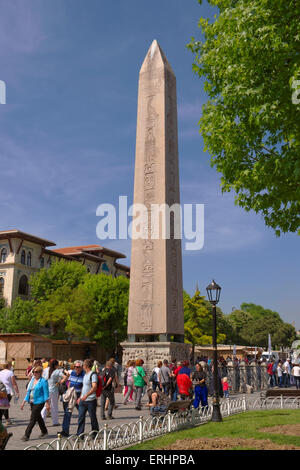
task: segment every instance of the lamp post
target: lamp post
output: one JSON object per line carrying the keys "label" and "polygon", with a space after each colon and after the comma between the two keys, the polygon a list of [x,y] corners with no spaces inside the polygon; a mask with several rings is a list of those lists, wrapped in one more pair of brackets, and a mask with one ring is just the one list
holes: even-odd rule
{"label": "lamp post", "polygon": [[115,339],[115,357],[117,361],[118,349],[118,330],[116,330],[114,331]]}
{"label": "lamp post", "polygon": [[221,287],[213,280],[211,284],[206,288],[209,301],[212,305],[213,321],[213,363],[214,371],[213,375],[214,385],[213,406],[213,410],[212,417],[211,421],[216,422],[221,422],[222,418],[220,410],[219,385],[218,380],[218,369],[217,346],[217,325],[216,310],[216,306],[219,301],[220,297]]}

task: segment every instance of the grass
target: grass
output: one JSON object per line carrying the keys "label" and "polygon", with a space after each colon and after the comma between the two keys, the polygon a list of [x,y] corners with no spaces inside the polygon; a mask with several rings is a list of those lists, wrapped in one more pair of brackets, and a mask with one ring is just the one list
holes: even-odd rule
{"label": "grass", "polygon": [[300,424],[300,410],[269,410],[267,411],[256,411],[239,414],[224,418],[222,423],[209,423],[187,430],[170,433],[149,441],[131,447],[130,450],[153,450],[160,449],[174,443],[175,441],[185,439],[210,438],[243,438],[247,439],[252,438],[265,440],[269,439],[274,443],[282,445],[291,445],[300,446],[300,436],[290,436],[259,431],[261,428],[295,424]]}

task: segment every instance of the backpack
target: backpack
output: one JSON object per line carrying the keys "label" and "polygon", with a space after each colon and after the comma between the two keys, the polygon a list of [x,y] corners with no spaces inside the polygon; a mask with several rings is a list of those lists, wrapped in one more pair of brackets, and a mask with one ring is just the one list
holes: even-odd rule
{"label": "backpack", "polygon": [[92,384],[92,378],[93,374],[96,374],[98,381],[96,392],[96,396],[98,399],[101,395],[103,387],[102,376],[97,374],[98,373],[94,372],[91,375],[90,380]]}

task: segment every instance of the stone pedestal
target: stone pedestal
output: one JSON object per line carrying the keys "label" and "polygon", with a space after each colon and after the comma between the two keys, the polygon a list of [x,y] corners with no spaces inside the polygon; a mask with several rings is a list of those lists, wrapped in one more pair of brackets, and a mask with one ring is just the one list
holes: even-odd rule
{"label": "stone pedestal", "polygon": [[190,345],[185,343],[165,342],[125,342],[121,344],[123,351],[123,357],[122,364],[124,368],[129,360],[143,359],[145,370],[149,373],[156,366],[158,361],[168,360],[170,363],[174,358],[178,361],[190,360]]}

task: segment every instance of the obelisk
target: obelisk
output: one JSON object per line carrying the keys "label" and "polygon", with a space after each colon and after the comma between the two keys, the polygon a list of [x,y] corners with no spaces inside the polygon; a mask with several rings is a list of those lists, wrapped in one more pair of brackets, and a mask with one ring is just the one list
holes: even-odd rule
{"label": "obelisk", "polygon": [[[188,348],[184,343],[184,329],[181,242],[177,229],[179,212],[166,212],[166,218],[171,213],[169,236],[164,235],[162,229],[163,224],[156,226],[158,219],[154,217],[154,206],[159,207],[178,208],[180,203],[179,180],[176,84],[175,75],[158,42],[154,40],[145,58],[139,74],[139,80],[134,191],[134,205],[141,204],[147,208],[146,236],[132,239],[129,310],[128,315],[128,342],[123,344],[123,362],[140,355],[149,366],[160,359],[171,359],[175,355],[177,360],[186,359]],[[141,234],[146,228],[142,227]]]}

